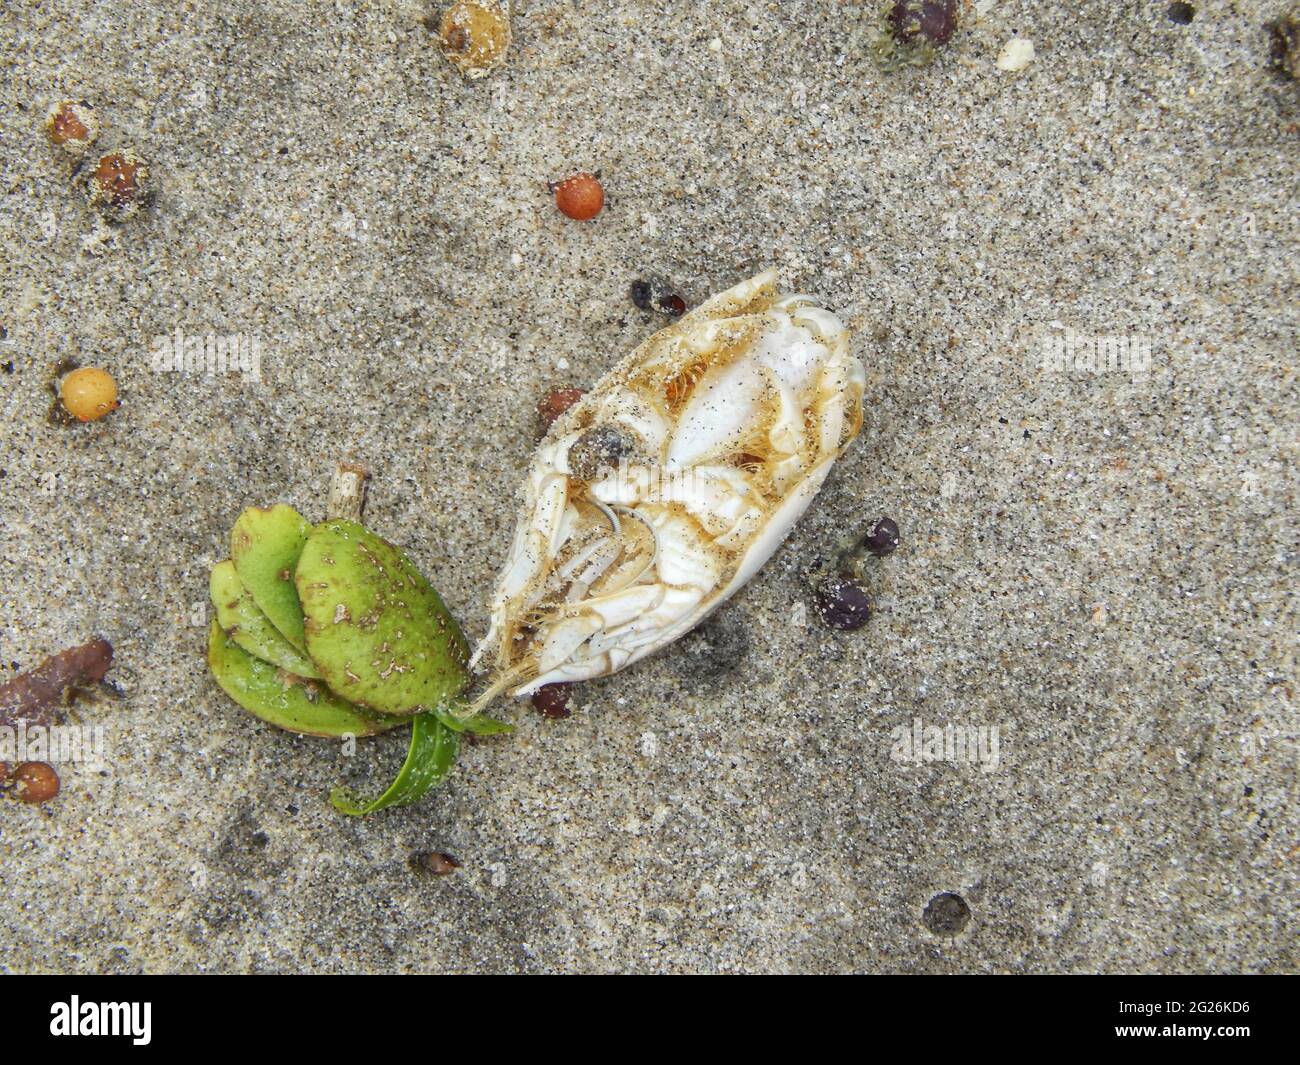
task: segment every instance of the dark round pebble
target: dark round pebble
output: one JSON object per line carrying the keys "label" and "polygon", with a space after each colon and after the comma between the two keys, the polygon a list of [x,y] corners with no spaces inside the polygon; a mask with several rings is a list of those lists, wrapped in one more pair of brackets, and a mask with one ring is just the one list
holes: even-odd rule
{"label": "dark round pebble", "polygon": [[897,548],[899,541],[899,529],[897,524],[893,519],[886,516],[878,520],[864,538],[862,542],[864,548],[876,557],[883,557],[891,553]]}
{"label": "dark round pebble", "polygon": [[615,426],[596,426],[584,433],[573,443],[568,452],[568,466],[575,476],[585,481],[597,480],[606,475],[608,471],[618,468],[620,461],[631,457],[635,450],[635,444],[629,433]]}
{"label": "dark round pebble", "polygon": [[894,38],[904,44],[913,43],[918,37],[932,44],[939,45],[946,43],[954,33],[957,23],[957,0],[899,0],[888,13],[887,20]]}
{"label": "dark round pebble", "polygon": [[943,892],[932,897],[923,911],[922,920],[926,928],[935,935],[955,936],[965,929],[971,918],[971,908],[960,895],[952,892]]}
{"label": "dark round pebble", "polygon": [[870,618],[870,602],[866,592],[858,582],[842,575],[835,574],[824,578],[817,588],[814,598],[814,605],[821,620],[830,628],[842,631],[852,631],[862,628]]}
{"label": "dark round pebble", "polygon": [[1179,25],[1187,25],[1193,21],[1195,14],[1195,8],[1191,4],[1184,2],[1176,2],[1169,5],[1167,15],[1169,21]]}
{"label": "dark round pebble", "polygon": [[629,291],[630,299],[637,308],[644,311],[652,311],[653,287],[650,282],[643,280],[637,280],[632,283]]}
{"label": "dark round pebble", "polygon": [[[1281,19],[1266,26],[1269,36],[1269,65],[1280,74],[1286,77],[1293,77],[1297,66],[1294,57],[1296,52],[1300,47],[1300,22],[1295,19]],[[6,372],[12,372],[8,364]]]}
{"label": "dark round pebble", "polygon": [[532,696],[532,706],[544,716],[551,719],[560,719],[569,717],[571,713],[568,703],[572,685],[564,684],[548,684],[538,689]]}

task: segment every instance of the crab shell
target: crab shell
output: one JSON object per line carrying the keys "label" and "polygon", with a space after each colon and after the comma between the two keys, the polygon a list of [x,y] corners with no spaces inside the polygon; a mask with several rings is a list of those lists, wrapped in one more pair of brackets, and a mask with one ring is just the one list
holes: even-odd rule
{"label": "crab shell", "polygon": [[720,294],[649,338],[551,426],[531,464],[513,545],[492,601],[490,627],[470,666],[494,674],[485,700],[504,690],[521,697],[546,684],[584,680],[612,673],[668,645],[694,627],[749,580],[783,541],[861,425],[865,370],[848,349],[849,333],[835,316],[804,295],[777,295],[775,270],[769,270]]}

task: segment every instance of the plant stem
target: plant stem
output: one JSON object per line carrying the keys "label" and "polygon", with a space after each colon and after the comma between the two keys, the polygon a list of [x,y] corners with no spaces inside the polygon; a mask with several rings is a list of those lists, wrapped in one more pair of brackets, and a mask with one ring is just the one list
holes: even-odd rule
{"label": "plant stem", "polygon": [[369,472],[366,468],[358,464],[347,462],[339,462],[331,479],[327,509],[327,519],[344,519],[360,523],[365,502],[365,490]]}

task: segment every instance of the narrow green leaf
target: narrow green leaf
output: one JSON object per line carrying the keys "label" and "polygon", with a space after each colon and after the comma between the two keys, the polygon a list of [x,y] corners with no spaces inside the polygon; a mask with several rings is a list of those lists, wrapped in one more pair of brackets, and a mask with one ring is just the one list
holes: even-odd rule
{"label": "narrow green leaf", "polygon": [[446,727],[434,713],[423,713],[413,716],[411,738],[406,759],[396,778],[386,791],[374,799],[363,801],[351,788],[337,787],[331,793],[331,803],[340,812],[351,815],[363,815],[397,805],[406,805],[416,802],[431,788],[445,778],[454,763],[459,747],[459,734]]}
{"label": "narrow green leaf", "polygon": [[486,736],[511,733],[515,731],[515,726],[506,722],[480,715],[468,717],[459,717],[448,706],[441,706],[431,711],[446,727],[456,732],[467,732],[475,735]]}

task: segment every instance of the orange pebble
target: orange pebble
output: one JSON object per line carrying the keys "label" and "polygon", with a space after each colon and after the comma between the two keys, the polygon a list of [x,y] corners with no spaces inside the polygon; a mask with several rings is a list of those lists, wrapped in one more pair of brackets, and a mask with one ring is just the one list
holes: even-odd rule
{"label": "orange pebble", "polygon": [[565,215],[570,218],[583,221],[592,219],[603,209],[604,199],[603,187],[600,182],[593,174],[581,172],[563,180],[554,186],[556,206]]}
{"label": "orange pebble", "polygon": [[11,779],[14,786],[14,797],[24,802],[34,804],[46,802],[58,794],[60,787],[59,777],[53,767],[43,762],[26,762],[21,764],[13,771]]}
{"label": "orange pebble", "polygon": [[62,381],[60,393],[63,404],[71,415],[83,422],[97,420],[118,407],[117,388],[114,378],[105,370],[92,367],[85,367],[72,372]]}

